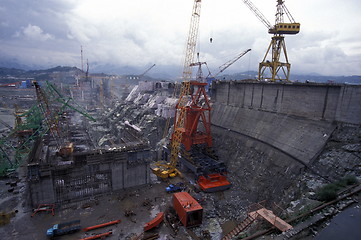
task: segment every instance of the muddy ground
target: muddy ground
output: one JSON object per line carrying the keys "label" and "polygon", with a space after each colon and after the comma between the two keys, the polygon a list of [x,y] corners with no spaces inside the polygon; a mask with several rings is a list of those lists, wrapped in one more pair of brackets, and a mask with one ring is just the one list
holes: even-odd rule
{"label": "muddy ground", "polygon": [[[8,240],[16,239],[20,240],[35,239],[48,239],[46,236],[46,230],[55,224],[79,219],[83,228],[119,219],[121,222],[115,225],[88,232],[81,231],[71,234],[58,237],[54,239],[62,239],[66,240],[79,239],[110,231],[113,233],[106,239],[130,239],[142,233],[144,224],[154,218],[158,212],[166,210],[172,203],[172,194],[166,193],[165,188],[170,183],[175,183],[181,181],[188,183],[187,176],[183,179],[177,177],[167,182],[161,182],[154,178],[152,184],[131,189],[102,196],[96,196],[93,198],[74,203],[68,203],[61,206],[56,206],[54,216],[49,212],[45,211],[39,212],[32,217],[33,209],[27,207],[26,200],[26,192],[24,175],[19,174],[20,180],[14,188],[13,193],[7,190],[12,188],[9,183],[16,179],[1,179],[0,208],[2,212],[10,213],[14,213],[9,223],[0,227],[0,233],[1,239]],[[182,226],[176,234],[168,225],[163,222],[160,227],[147,234],[159,233],[159,239],[191,239],[190,234],[195,234],[201,236],[203,230],[209,230],[212,239],[221,239],[222,229],[219,223],[215,218],[218,215],[212,210],[214,199],[222,200],[222,194],[216,193],[207,194],[194,192],[190,183],[188,190],[194,197],[199,199],[204,209],[204,214],[202,227],[197,227],[186,231]],[[229,231],[235,224],[231,222],[227,222],[224,226]],[[134,215],[128,216],[124,216],[127,211],[131,211]],[[207,199],[212,199],[207,203]]]}

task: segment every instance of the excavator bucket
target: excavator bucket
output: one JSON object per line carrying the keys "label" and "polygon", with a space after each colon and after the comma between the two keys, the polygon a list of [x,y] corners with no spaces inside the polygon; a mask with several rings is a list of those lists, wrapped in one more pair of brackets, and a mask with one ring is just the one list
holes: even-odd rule
{"label": "excavator bucket", "polygon": [[214,192],[226,190],[230,188],[231,187],[231,183],[228,181],[226,176],[222,174],[218,173],[213,173],[215,174],[210,174],[205,176],[201,176],[199,177],[197,182],[201,189],[205,192]]}

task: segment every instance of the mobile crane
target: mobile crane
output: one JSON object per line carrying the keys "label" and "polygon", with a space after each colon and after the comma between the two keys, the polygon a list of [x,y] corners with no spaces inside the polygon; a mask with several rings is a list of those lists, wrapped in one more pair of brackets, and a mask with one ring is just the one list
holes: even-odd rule
{"label": "mobile crane", "polygon": [[186,114],[186,106],[190,99],[189,96],[191,85],[190,81],[192,76],[192,67],[190,66],[194,59],[196,43],[198,35],[199,24],[200,18],[201,4],[201,0],[194,0],[191,19],[191,23],[188,35],[186,50],[186,52],[183,69],[181,91],[180,89],[180,94],[176,108],[174,124],[174,131],[172,135],[171,146],[171,155],[169,163],[156,163],[157,167],[152,169],[153,173],[159,177],[163,178],[174,177],[180,173],[176,167],[178,160],[178,156],[180,151],[180,147],[182,140],[183,134],[185,130],[185,126],[184,126]]}
{"label": "mobile crane", "polygon": [[[285,5],[283,0],[277,0],[277,10],[276,14],[275,25],[271,25],[270,23],[264,16],[253,4],[250,0],[243,0],[244,3],[268,29],[268,33],[273,35],[271,42],[264,57],[262,61],[259,65],[259,70],[258,77],[260,81],[268,80],[273,82],[277,81],[289,81],[290,70],[291,64],[289,63],[286,48],[284,37],[284,34],[290,35],[294,35],[299,33],[300,29],[300,23],[295,22],[294,18],[292,16]],[[284,15],[285,13],[291,23],[286,23],[284,20]],[[270,54],[271,60],[266,60]],[[285,62],[281,62],[282,55]],[[265,74],[270,73],[270,78]]]}
{"label": "mobile crane", "polygon": [[[201,67],[204,62],[193,63],[199,23],[200,17],[201,0],[195,0],[192,13],[191,26],[189,31],[182,79],[183,80],[180,92],[180,96],[176,108],[174,123],[174,130],[171,139],[171,143],[170,162],[156,163],[157,167],[152,169],[153,173],[159,177],[164,178],[173,177],[180,173],[176,167],[180,156],[182,159],[182,163],[190,169],[196,174],[197,181],[202,190],[207,192],[228,189],[231,185],[223,173],[225,173],[225,167],[219,163],[213,153],[212,148],[211,124],[210,119],[211,106],[205,90],[207,83],[202,80]],[[192,73],[192,67],[199,66],[197,77],[197,81],[191,81]],[[199,122],[203,122],[203,129],[198,128]]]}

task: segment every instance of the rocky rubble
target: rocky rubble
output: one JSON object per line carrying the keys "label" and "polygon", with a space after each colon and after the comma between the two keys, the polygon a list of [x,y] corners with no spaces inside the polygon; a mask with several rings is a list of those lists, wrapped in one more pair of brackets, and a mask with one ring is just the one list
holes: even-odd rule
{"label": "rocky rubble", "polygon": [[327,176],[331,181],[336,180],[346,175],[350,175],[358,177],[361,181],[361,128],[358,126],[344,126],[340,124],[332,136],[330,140],[323,151],[313,164],[320,171],[323,176]]}

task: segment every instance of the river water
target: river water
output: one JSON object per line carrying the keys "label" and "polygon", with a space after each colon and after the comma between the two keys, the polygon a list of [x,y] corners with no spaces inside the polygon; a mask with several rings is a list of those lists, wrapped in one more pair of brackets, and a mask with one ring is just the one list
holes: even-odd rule
{"label": "river water", "polygon": [[334,217],[326,228],[322,229],[319,233],[314,239],[319,240],[340,240],[338,239],[345,240],[361,240],[361,207],[359,204],[349,208],[343,211]]}

